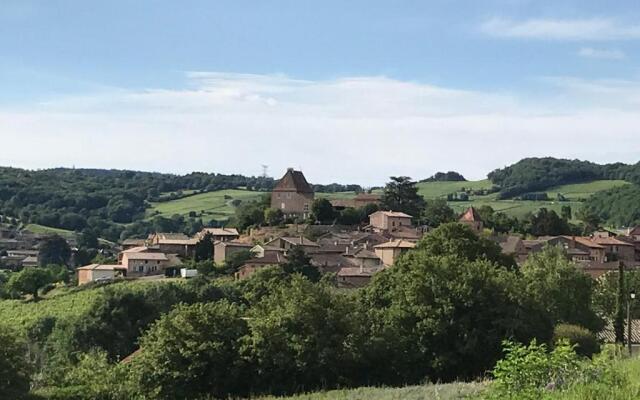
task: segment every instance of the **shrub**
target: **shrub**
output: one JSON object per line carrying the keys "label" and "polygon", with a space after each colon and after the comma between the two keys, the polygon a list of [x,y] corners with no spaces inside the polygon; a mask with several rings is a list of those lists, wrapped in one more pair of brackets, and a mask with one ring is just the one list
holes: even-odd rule
{"label": "shrub", "polygon": [[508,341],[504,343],[505,357],[497,363],[492,373],[494,380],[485,398],[493,399],[536,400],[541,398],[548,389],[562,390],[574,382],[579,380],[583,373],[584,366],[579,357],[568,342],[560,342],[552,352],[548,352],[546,344],[539,344],[534,340],[528,346]]}
{"label": "shrub", "polygon": [[592,332],[578,325],[564,324],[559,324],[554,328],[553,343],[557,343],[564,340],[568,341],[571,345],[575,346],[575,350],[578,354],[589,358],[600,351],[600,345],[595,336]]}

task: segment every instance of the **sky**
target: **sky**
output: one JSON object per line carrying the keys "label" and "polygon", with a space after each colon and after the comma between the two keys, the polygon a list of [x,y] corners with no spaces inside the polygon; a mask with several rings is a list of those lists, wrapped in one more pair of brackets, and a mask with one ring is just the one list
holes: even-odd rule
{"label": "sky", "polygon": [[470,179],[483,179],[489,171],[534,155],[586,159],[597,162],[639,162],[640,155],[640,5],[637,1],[528,1],[524,0],[336,1],[111,0],[107,2],[72,0],[0,0],[0,165],[35,169],[57,167],[113,168],[180,173],[195,171],[260,175],[264,164],[276,179],[289,167],[302,169],[310,182],[379,185],[395,174],[423,179],[438,171],[456,170]]}

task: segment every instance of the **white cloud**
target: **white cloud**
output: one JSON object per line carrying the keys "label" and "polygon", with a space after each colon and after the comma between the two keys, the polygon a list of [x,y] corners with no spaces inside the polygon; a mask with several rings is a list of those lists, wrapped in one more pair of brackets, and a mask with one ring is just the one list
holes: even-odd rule
{"label": "white cloud", "polygon": [[566,19],[531,19],[520,21],[502,18],[492,18],[481,24],[481,30],[485,33],[497,37],[554,40],[561,40],[574,41],[589,40],[604,41],[609,40],[640,39],[640,25],[627,25],[610,18]]}
{"label": "white cloud", "polygon": [[579,50],[577,54],[582,57],[589,58],[599,59],[620,60],[626,57],[625,53],[619,50],[615,49],[597,49],[589,47],[584,47]]}
{"label": "white cloud", "polygon": [[[260,174],[262,164],[269,164],[272,175],[280,175],[288,166],[301,167],[313,183],[328,183],[334,181],[381,185],[389,175],[401,174],[423,179],[438,170],[457,170],[472,178],[482,178],[491,170],[527,156],[551,156],[588,158],[597,161],[636,161],[640,148],[636,127],[640,125],[637,102],[640,97],[640,85],[613,81],[590,82],[563,78],[546,79],[562,97],[559,101],[521,99],[514,95],[454,89],[381,77],[356,77],[318,81],[295,80],[282,76],[230,74],[200,72],[188,74],[189,86],[181,90],[112,91],[59,99],[19,110],[0,109],[0,139],[4,150],[0,163],[33,168],[60,166],[123,168],[186,173],[195,170],[229,173]],[[583,103],[576,99],[592,98],[593,102]]]}

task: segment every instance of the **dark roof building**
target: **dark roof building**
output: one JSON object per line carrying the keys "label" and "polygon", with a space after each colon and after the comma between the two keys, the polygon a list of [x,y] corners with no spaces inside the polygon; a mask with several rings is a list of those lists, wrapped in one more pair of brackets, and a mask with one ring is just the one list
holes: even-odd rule
{"label": "dark roof building", "polygon": [[307,218],[310,214],[312,205],[314,198],[314,193],[313,189],[306,179],[302,172],[289,168],[285,174],[280,180],[272,192],[271,203],[271,207],[275,209],[279,209],[288,217],[298,217]]}

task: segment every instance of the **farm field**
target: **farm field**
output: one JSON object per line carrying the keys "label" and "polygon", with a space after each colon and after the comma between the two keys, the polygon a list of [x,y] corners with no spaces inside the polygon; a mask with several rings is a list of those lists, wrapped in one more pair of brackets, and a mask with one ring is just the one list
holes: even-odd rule
{"label": "farm field", "polygon": [[147,212],[148,217],[157,216],[170,217],[175,214],[183,215],[187,215],[192,211],[196,212],[197,216],[200,217],[221,220],[225,220],[235,212],[235,208],[232,203],[235,199],[245,202],[253,200],[258,200],[265,192],[260,192],[238,189],[230,189],[199,194],[165,202],[153,203],[151,208]]}

